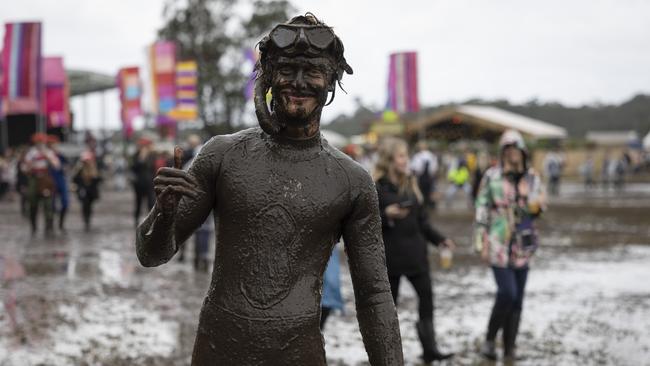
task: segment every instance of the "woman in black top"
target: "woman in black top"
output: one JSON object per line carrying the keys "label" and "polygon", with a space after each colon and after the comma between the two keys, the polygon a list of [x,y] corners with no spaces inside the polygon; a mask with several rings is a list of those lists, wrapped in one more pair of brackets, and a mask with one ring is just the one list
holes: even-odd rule
{"label": "woman in black top", "polygon": [[409,159],[406,143],[400,139],[388,139],[380,146],[378,160],[374,174],[378,193],[384,242],[386,249],[387,268],[393,297],[396,305],[400,280],[403,275],[409,280],[415,289],[419,300],[419,321],[417,325],[417,331],[423,350],[422,360],[428,362],[450,358],[454,355],[442,353],[437,349],[433,321],[433,295],[427,249],[427,241],[437,246],[442,245],[451,249],[455,246],[452,240],[446,238],[431,225],[415,177],[411,175],[408,165]]}
{"label": "woman in black top", "polygon": [[82,206],[82,213],[86,232],[90,230],[91,219],[92,215],[92,207],[95,201],[99,199],[99,185],[101,181],[95,160],[91,153],[87,152],[82,153],[82,154],[74,175],[73,176],[73,183],[75,183],[77,187],[77,194]]}

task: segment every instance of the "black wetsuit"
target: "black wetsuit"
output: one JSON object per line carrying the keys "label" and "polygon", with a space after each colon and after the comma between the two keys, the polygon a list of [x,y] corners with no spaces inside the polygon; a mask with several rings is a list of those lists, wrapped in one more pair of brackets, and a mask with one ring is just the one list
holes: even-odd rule
{"label": "black wetsuit", "polygon": [[180,246],[213,210],[218,218],[218,243],[211,285],[203,305],[193,355],[192,365],[326,365],[326,360],[319,326],[322,277],[333,247],[342,234],[345,241],[355,292],[358,318],[371,365],[402,365],[401,344],[397,319],[387,276],[376,190],[371,178],[361,166],[334,148],[318,135],[308,140],[298,141],[269,136],[257,127],[231,135],[213,137],[203,148],[188,171],[198,181],[199,199],[182,198],[175,216],[170,218],[155,208],[137,230],[137,250],[140,261],[147,266],[159,265],[169,260]]}

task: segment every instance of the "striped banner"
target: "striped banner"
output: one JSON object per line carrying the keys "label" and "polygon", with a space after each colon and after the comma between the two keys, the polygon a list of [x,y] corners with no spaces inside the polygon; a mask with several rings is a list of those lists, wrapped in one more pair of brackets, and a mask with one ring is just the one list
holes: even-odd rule
{"label": "striped banner", "polygon": [[138,67],[127,67],[119,70],[117,84],[120,92],[121,110],[121,116],[124,135],[129,139],[133,133],[133,119],[142,115],[141,104],[141,99],[142,91]]}
{"label": "striped banner", "polygon": [[390,59],[388,85],[388,108],[399,113],[412,112],[417,112],[419,109],[417,70],[417,52],[403,52],[401,53],[394,53],[390,55]]}
{"label": "striped banner", "polygon": [[67,126],[70,122],[69,105],[69,85],[62,57],[43,57],[42,62],[43,86],[43,99],[42,110],[47,119],[47,128],[54,128]]}
{"label": "striped banner", "polygon": [[154,43],[151,49],[151,74],[153,87],[152,91],[154,111],[157,115],[157,121],[159,126],[170,126],[174,124],[174,119],[168,115],[176,107],[176,90],[175,86],[176,72],[176,43],[169,41],[160,41]]}
{"label": "striped banner", "polygon": [[196,120],[198,116],[197,95],[197,63],[194,61],[185,61],[183,62],[178,62],[176,66],[176,107],[170,114],[171,117],[178,121],[187,121]]}
{"label": "striped banner", "polygon": [[2,64],[3,68],[2,91],[5,101],[7,114],[40,114],[42,92],[41,85],[41,32],[42,28],[40,22],[25,22],[21,23],[5,23],[4,50]]}
{"label": "striped banner", "polygon": [[245,85],[244,90],[244,96],[246,101],[253,99],[255,79],[256,77],[255,66],[259,58],[259,54],[256,50],[252,48],[247,48],[244,53],[246,62],[251,65],[251,71],[248,79]]}
{"label": "striped banner", "polygon": [[4,48],[0,49],[0,120],[4,119],[5,113],[5,107],[3,102],[4,98],[4,87],[3,89],[4,81],[4,76],[3,78],[4,72],[3,68],[4,56]]}

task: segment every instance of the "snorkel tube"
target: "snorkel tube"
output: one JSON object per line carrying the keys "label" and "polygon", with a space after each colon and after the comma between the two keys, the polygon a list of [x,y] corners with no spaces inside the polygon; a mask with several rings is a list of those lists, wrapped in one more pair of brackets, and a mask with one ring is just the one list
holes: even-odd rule
{"label": "snorkel tube", "polygon": [[266,93],[268,89],[262,77],[257,77],[255,81],[254,92],[254,103],[256,115],[260,126],[264,132],[270,135],[277,135],[282,129],[282,127],[275,116],[270,113],[266,100]]}

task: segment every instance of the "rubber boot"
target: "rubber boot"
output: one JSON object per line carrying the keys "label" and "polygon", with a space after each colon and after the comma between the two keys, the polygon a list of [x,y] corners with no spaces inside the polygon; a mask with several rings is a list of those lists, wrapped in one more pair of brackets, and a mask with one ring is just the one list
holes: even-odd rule
{"label": "rubber boot", "polygon": [[30,221],[31,233],[32,236],[36,235],[38,228],[38,205],[31,202],[30,201],[29,210],[29,217]]}
{"label": "rubber boot", "polygon": [[495,339],[498,331],[502,326],[506,315],[501,306],[496,302],[492,310],[488,325],[487,333],[486,338],[481,348],[480,352],[483,357],[489,360],[493,361],[497,360],[497,355],[495,349]]}
{"label": "rubber boot", "polygon": [[504,361],[516,361],[516,338],[518,333],[520,320],[521,312],[520,310],[514,310],[506,320],[504,324],[502,336],[503,336],[504,356]]}
{"label": "rubber boot", "polygon": [[480,352],[483,357],[489,360],[495,361],[497,360],[497,356],[495,348],[495,341],[485,340],[481,348]]}
{"label": "rubber boot", "polygon": [[208,258],[201,258],[200,260],[199,267],[199,271],[207,273],[209,270],[209,262]]}
{"label": "rubber boot", "polygon": [[65,233],[66,232],[65,225],[64,226],[65,221],[66,211],[68,210],[62,209],[59,214],[59,230],[63,233]]}
{"label": "rubber boot", "polygon": [[422,359],[425,363],[429,363],[433,361],[439,361],[449,359],[455,355],[452,353],[442,353],[438,350],[436,341],[434,328],[432,319],[428,319],[416,323],[417,331],[422,347],[423,351]]}

